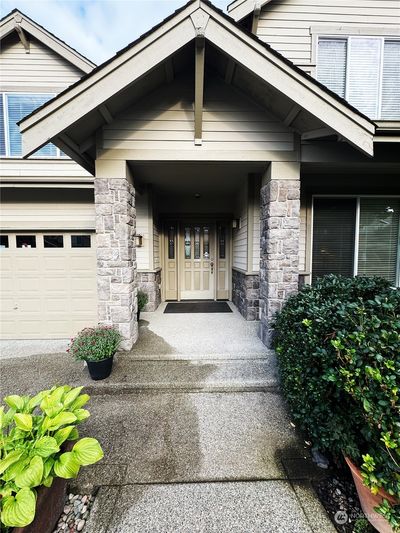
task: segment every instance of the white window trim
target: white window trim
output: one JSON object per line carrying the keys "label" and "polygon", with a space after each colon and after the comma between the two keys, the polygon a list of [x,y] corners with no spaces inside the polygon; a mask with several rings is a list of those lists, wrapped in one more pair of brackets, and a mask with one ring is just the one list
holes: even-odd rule
{"label": "white window trim", "polygon": [[315,77],[318,78],[318,44],[320,39],[324,39],[343,40],[347,41],[346,60],[345,85],[345,92],[344,99],[348,101],[349,85],[349,76],[348,76],[351,45],[354,39],[373,39],[381,41],[380,49],[379,82],[377,104],[378,116],[371,120],[387,120],[385,119],[381,119],[382,111],[383,76],[384,51],[385,45],[385,41],[400,41],[400,37],[397,35],[386,34],[382,36],[367,33],[363,34],[352,35],[336,32],[338,33],[329,33],[313,34],[312,53],[312,63],[315,64]]}
{"label": "white window trim", "polygon": [[[13,159],[22,159],[22,156],[11,155],[10,136],[9,125],[8,102],[8,95],[28,96],[37,95],[42,95],[54,97],[57,96],[57,93],[49,92],[29,92],[7,91],[2,91],[0,94],[2,94],[3,116],[4,135],[5,141],[5,154],[0,156],[0,158]],[[46,155],[39,155],[33,154],[29,159],[37,159],[44,160],[49,159],[53,160],[58,159],[68,159],[68,156],[64,155],[61,155],[61,150],[55,145],[56,151],[56,155],[52,156]]]}
{"label": "white window trim", "polygon": [[[310,283],[312,279],[313,263],[313,244],[314,212],[314,198],[352,198],[356,199],[356,216],[355,225],[354,248],[354,258],[353,275],[354,277],[358,275],[358,258],[359,240],[360,218],[360,202],[361,198],[400,198],[400,195],[395,195],[391,194],[387,195],[377,195],[365,194],[361,195],[347,194],[313,194],[311,204],[311,233],[309,257],[310,257],[310,262],[309,275]],[[400,219],[399,222],[399,228],[397,250],[396,284],[396,287],[400,287]]]}

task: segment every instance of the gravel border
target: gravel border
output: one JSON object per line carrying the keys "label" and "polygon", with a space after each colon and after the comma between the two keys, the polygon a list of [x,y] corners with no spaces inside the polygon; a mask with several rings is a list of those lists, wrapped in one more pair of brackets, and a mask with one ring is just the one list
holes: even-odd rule
{"label": "gravel border", "polygon": [[64,509],[62,514],[53,533],[74,533],[81,532],[84,528],[88,519],[95,497],[93,494],[77,494],[69,493],[66,497]]}

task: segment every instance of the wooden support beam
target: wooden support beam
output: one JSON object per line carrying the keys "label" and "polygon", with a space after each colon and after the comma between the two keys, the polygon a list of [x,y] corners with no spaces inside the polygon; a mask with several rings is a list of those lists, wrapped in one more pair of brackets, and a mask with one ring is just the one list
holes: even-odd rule
{"label": "wooden support beam", "polygon": [[174,69],[173,62],[172,58],[168,58],[165,63],[165,71],[166,81],[168,84],[172,82],[174,79]]}
{"label": "wooden support beam", "polygon": [[80,153],[84,153],[85,152],[95,144],[96,140],[96,136],[94,135],[92,135],[84,141],[79,145],[79,149]]}
{"label": "wooden support beam", "polygon": [[195,40],[195,92],[194,115],[195,122],[194,141],[195,145],[202,145],[202,138],[203,128],[202,124],[203,120],[204,86],[204,78],[205,56],[205,40],[204,35],[198,35]]}
{"label": "wooden support beam", "polygon": [[302,133],[301,138],[303,140],[310,140],[337,135],[334,131],[329,128],[320,128],[318,129],[312,130]]}
{"label": "wooden support beam", "polygon": [[25,49],[25,53],[30,53],[30,43],[24,31],[21,26],[17,21],[14,26],[20,40]]}
{"label": "wooden support beam", "polygon": [[261,3],[257,1],[255,4],[253,13],[252,22],[252,27],[251,32],[255,35],[257,34],[259,19],[261,11]]}
{"label": "wooden support beam", "polygon": [[283,121],[286,126],[290,126],[296,118],[300,112],[302,108],[299,105],[295,104],[294,104]]}
{"label": "wooden support beam", "polygon": [[106,104],[101,104],[98,109],[103,118],[107,124],[108,124],[112,123],[114,119]]}
{"label": "wooden support beam", "polygon": [[90,157],[80,153],[79,147],[67,134],[63,133],[57,137],[56,143],[62,151],[68,155],[82,166],[87,170],[94,175],[95,171],[94,164]]}
{"label": "wooden support beam", "polygon": [[231,84],[232,82],[236,66],[236,64],[233,59],[229,59],[227,65],[225,75],[225,81],[227,84]]}

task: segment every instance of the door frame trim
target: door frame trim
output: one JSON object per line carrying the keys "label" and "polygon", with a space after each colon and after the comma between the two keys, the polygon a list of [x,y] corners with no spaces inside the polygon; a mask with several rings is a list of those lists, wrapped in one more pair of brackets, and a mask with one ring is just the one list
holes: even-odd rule
{"label": "door frame trim", "polygon": [[215,265],[214,270],[215,274],[214,285],[214,296],[213,300],[217,301],[219,263],[218,242],[218,224],[225,223],[227,227],[227,234],[226,238],[229,238],[229,267],[228,288],[229,300],[233,299],[232,298],[232,233],[231,222],[233,218],[232,214],[203,214],[198,215],[188,214],[181,214],[177,216],[161,214],[160,217],[161,222],[162,260],[161,295],[162,302],[167,301],[165,297],[165,277],[167,274],[167,264],[165,240],[167,234],[166,227],[170,222],[176,224],[176,272],[177,294],[177,299],[172,301],[182,301],[181,296],[181,267],[179,263],[180,255],[182,251],[181,246],[180,231],[185,224],[204,223],[208,223],[214,226],[215,235],[214,236]]}

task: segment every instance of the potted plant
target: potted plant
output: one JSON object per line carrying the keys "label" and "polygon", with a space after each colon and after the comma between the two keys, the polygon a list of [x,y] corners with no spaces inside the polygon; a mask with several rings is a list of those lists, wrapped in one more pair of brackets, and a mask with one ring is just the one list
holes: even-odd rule
{"label": "potted plant", "polygon": [[118,330],[110,326],[99,326],[92,328],[86,328],[79,332],[76,337],[72,339],[69,347],[67,351],[73,355],[76,360],[82,360],[86,362],[88,367],[89,373],[93,380],[99,380],[107,378],[111,374],[114,356],[122,340],[122,336]]}
{"label": "potted plant", "polygon": [[140,290],[139,289],[137,296],[138,308],[137,315],[137,319],[138,323],[140,319],[140,314],[148,302],[148,296],[144,291]]}
{"label": "potted plant", "polygon": [[103,457],[101,446],[95,438],[80,438],[76,426],[90,415],[83,407],[89,399],[88,394],[81,394],[82,387],[61,386],[40,392],[33,397],[13,395],[4,398],[5,406],[0,406],[0,517],[1,531],[20,533],[51,533],[63,509],[66,489],[66,480],[77,476],[81,467],[95,463]]}

